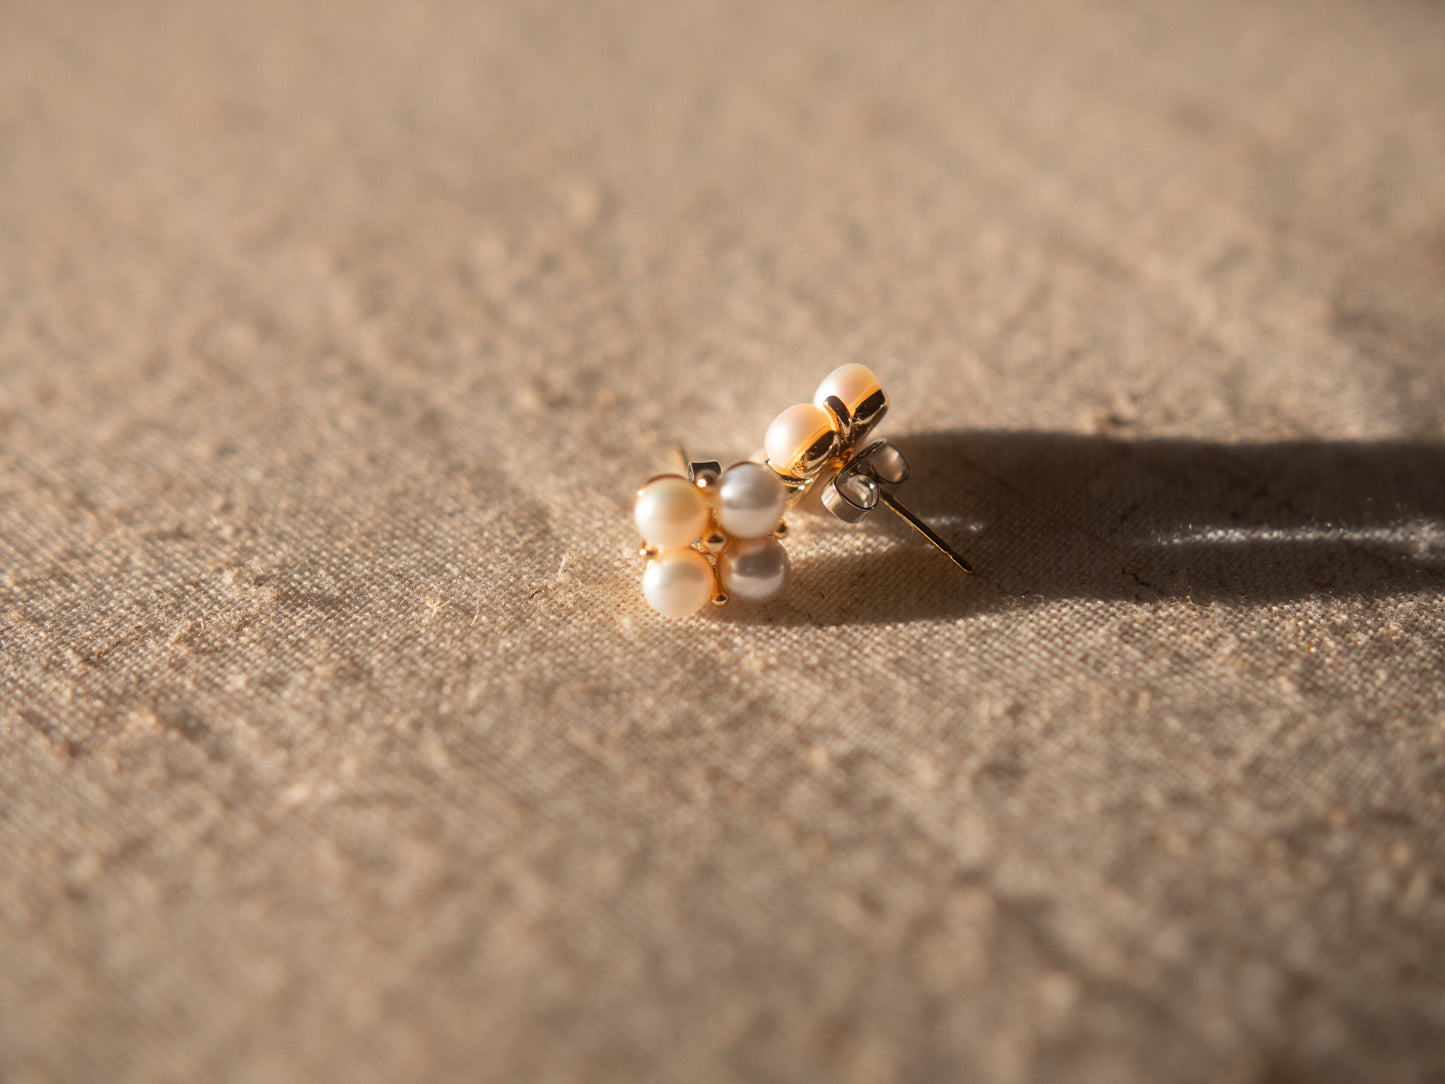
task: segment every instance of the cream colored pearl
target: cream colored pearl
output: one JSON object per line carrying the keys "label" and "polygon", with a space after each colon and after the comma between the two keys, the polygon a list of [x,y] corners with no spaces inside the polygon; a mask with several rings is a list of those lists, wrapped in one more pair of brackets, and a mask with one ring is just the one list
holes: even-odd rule
{"label": "cream colored pearl", "polygon": [[768,459],[779,469],[792,474],[804,467],[804,457],[817,441],[831,431],[831,418],[826,411],[812,404],[797,404],[780,413],[770,425],[765,436],[765,449]]}
{"label": "cream colored pearl", "polygon": [[789,561],[784,547],[776,540],[769,537],[736,540],[730,543],[719,558],[718,572],[723,588],[730,597],[752,601],[767,601],[777,596],[785,587],[789,572]]}
{"label": "cream colored pearl", "polygon": [[730,467],[721,475],[718,488],[718,522],[724,532],[737,538],[755,538],[769,534],[775,529],[785,510],[788,494],[777,474],[766,466],[753,462],[743,462]]}
{"label": "cream colored pearl", "polygon": [[650,606],[659,613],[668,617],[682,617],[696,612],[712,598],[715,590],[715,580],[711,563],[697,551],[690,549],[675,549],[666,551],[648,562],[643,575],[643,594]]}
{"label": "cream colored pearl", "polygon": [[815,406],[822,408],[829,396],[837,396],[852,412],[881,386],[875,374],[862,364],[850,363],[838,367],[825,377],[816,390],[813,401]]}
{"label": "cream colored pearl", "polygon": [[635,523],[643,538],[649,543],[664,550],[688,546],[702,534],[707,525],[709,512],[705,497],[695,485],[683,477],[668,475],[651,480],[638,491],[634,512]]}

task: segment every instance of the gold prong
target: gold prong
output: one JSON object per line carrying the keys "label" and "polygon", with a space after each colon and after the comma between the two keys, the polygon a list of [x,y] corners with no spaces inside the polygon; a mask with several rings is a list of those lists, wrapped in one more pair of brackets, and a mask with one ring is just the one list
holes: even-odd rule
{"label": "gold prong", "polygon": [[780,520],[776,528],[772,533],[773,537],[780,540],[786,538],[789,532],[789,527],[785,520]]}
{"label": "gold prong", "polygon": [[719,591],[711,600],[713,605],[719,607],[726,605],[729,601],[729,597],[725,592]]}
{"label": "gold prong", "polygon": [[651,544],[646,544],[638,549],[638,556],[646,560],[650,560],[659,556],[661,550]]}
{"label": "gold prong", "polygon": [[702,541],[703,547],[709,554],[718,554],[725,546],[727,541],[726,536],[717,531],[713,531],[704,537]]}

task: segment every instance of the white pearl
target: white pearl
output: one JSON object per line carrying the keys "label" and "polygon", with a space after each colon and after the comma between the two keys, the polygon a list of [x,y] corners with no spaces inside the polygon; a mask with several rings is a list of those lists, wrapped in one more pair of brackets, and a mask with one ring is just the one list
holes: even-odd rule
{"label": "white pearl", "polygon": [[720,477],[718,491],[718,522],[724,533],[741,538],[753,538],[769,534],[775,529],[786,507],[788,493],[776,473],[760,463],[743,462],[728,468]]}
{"label": "white pearl", "polygon": [[693,549],[676,549],[664,552],[659,556],[648,561],[643,576],[643,590],[645,598],[654,610],[667,617],[682,617],[696,612],[713,597],[715,585],[713,569],[707,559]]}
{"label": "white pearl", "polygon": [[831,418],[826,411],[812,404],[796,404],[778,415],[770,425],[765,436],[765,449],[768,459],[780,469],[790,471],[813,444],[831,430]]}
{"label": "white pearl", "polygon": [[646,542],[664,550],[688,546],[701,535],[707,526],[709,511],[703,493],[684,477],[670,475],[652,479],[638,491],[634,512],[636,526]]}
{"label": "white pearl", "polygon": [[877,377],[871,370],[860,364],[850,363],[838,367],[825,377],[816,390],[813,401],[814,405],[821,408],[829,396],[835,396],[854,411],[865,399],[880,387]]}
{"label": "white pearl", "polygon": [[786,584],[789,572],[789,562],[786,551],[779,541],[770,537],[732,541],[719,557],[718,570],[723,588],[730,596],[750,601],[766,601],[778,595]]}

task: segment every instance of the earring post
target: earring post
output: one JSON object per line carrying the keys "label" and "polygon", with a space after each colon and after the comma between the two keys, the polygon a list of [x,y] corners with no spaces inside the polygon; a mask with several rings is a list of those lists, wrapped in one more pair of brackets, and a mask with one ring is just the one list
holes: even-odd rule
{"label": "earring post", "polygon": [[879,498],[888,508],[907,522],[966,573],[973,574],[974,570],[970,563],[957,553],[925,523],[894,498],[886,489],[879,487]]}

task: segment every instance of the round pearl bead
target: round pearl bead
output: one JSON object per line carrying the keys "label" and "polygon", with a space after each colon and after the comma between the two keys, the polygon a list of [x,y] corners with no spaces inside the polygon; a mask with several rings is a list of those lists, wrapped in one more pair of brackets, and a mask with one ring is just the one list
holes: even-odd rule
{"label": "round pearl bead", "polygon": [[871,370],[860,364],[850,363],[838,367],[825,377],[816,390],[813,401],[814,405],[821,408],[829,396],[835,396],[848,406],[850,411],[854,410],[881,387],[877,378]]}
{"label": "round pearl bead", "polygon": [[659,556],[648,561],[643,576],[643,594],[650,606],[660,614],[669,617],[682,617],[696,612],[712,598],[715,586],[713,569],[707,559],[693,549],[676,549],[664,552]]}
{"label": "round pearl bead", "polygon": [[780,469],[790,473],[801,466],[800,461],[806,452],[821,438],[831,431],[831,418],[826,411],[812,404],[796,404],[778,415],[770,425],[765,436],[764,446],[768,459]]}
{"label": "round pearl bead", "polygon": [[683,477],[670,475],[657,478],[647,483],[638,491],[634,512],[636,526],[646,542],[664,550],[688,546],[702,534],[707,525],[709,512],[705,498],[696,486]]}
{"label": "round pearl bead", "polygon": [[786,584],[789,572],[789,562],[786,551],[778,541],[770,537],[737,540],[729,544],[719,558],[718,570],[723,588],[731,597],[752,601],[767,601],[777,596]]}
{"label": "round pearl bead", "polygon": [[724,533],[741,538],[754,538],[769,534],[777,527],[787,504],[787,491],[775,472],[762,464],[744,461],[729,468],[720,476],[718,491],[718,521]]}

